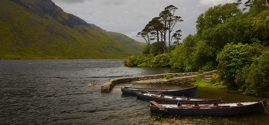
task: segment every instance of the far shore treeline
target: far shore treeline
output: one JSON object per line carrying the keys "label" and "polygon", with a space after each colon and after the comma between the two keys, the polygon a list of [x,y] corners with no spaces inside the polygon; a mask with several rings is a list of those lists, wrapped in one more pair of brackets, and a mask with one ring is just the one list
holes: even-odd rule
{"label": "far shore treeline", "polygon": [[[168,6],[160,13],[158,17],[153,18],[138,35],[139,36],[144,38],[148,44],[143,50],[142,55],[129,56],[124,62],[124,66],[151,67],[168,67],[181,69],[186,72],[203,70],[206,71],[217,69],[219,77],[218,81],[225,83],[229,89],[236,89],[244,91],[247,95],[258,96],[267,96],[269,89],[269,42],[269,9],[268,0],[249,0],[244,4],[245,8],[242,10],[237,7],[241,4],[241,0],[239,0],[235,3],[228,3],[223,5],[219,5],[209,8],[206,12],[201,14],[197,19],[196,24],[197,33],[193,35],[189,34],[183,41],[183,43],[179,43],[181,35],[181,30],[179,29],[172,34],[174,25],[183,21],[180,16],[175,16],[175,11],[180,9],[172,5]],[[169,44],[174,42],[174,45]]]}

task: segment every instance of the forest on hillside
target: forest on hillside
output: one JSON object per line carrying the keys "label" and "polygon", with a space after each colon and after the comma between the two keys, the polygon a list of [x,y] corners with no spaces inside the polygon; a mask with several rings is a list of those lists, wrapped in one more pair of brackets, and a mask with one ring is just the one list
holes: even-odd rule
{"label": "forest on hillside", "polygon": [[[130,56],[124,61],[124,65],[128,66],[149,67],[168,67],[181,69],[186,72],[193,71],[197,71],[201,70],[205,71],[217,69],[220,77],[218,80],[222,81],[227,85],[229,89],[240,89],[250,95],[256,96],[264,94],[265,91],[268,91],[269,81],[269,46],[269,6],[267,0],[249,0],[244,3],[239,0],[235,3],[229,3],[222,5],[218,5],[210,8],[199,16],[196,21],[196,25],[197,33],[193,35],[189,34],[183,41],[183,43],[179,43],[181,30],[178,30],[173,34],[168,22],[180,22],[184,20],[173,14],[178,8],[174,7],[172,8],[166,7],[164,11],[161,12],[159,17],[153,18],[138,35],[152,42],[157,41],[153,43],[147,42],[148,44],[144,49],[142,55]],[[244,4],[246,8],[242,10],[237,7],[241,4]],[[175,40],[174,45],[170,45],[171,40]],[[163,15],[164,13],[168,14],[164,19]]]}

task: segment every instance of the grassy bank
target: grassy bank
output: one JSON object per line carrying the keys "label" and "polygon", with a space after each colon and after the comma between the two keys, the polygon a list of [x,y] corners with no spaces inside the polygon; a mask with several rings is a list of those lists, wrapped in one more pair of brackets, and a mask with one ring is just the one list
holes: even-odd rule
{"label": "grassy bank", "polygon": [[200,87],[204,87],[218,89],[222,89],[227,88],[227,86],[219,84],[214,84],[216,83],[211,81],[213,80],[207,81],[206,81],[203,79],[199,77],[198,77],[192,80],[192,85],[198,85]]}

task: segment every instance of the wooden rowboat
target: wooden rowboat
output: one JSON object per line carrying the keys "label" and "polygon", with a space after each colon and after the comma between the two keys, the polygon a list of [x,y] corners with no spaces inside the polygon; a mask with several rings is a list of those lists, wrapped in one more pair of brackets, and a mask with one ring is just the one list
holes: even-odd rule
{"label": "wooden rowboat", "polygon": [[164,102],[221,102],[222,100],[222,98],[216,99],[208,99],[198,98],[194,98],[182,96],[176,96],[168,95],[157,93],[153,93],[142,91],[140,92],[136,92],[137,97],[142,99],[151,100],[149,101]]}
{"label": "wooden rowboat", "polygon": [[156,113],[165,113],[169,114],[186,115],[202,115],[217,116],[221,116],[236,115],[250,113],[264,113],[266,109],[266,103],[267,105],[266,98],[265,100],[255,101],[247,101],[227,102],[210,102],[190,103],[191,102],[183,103],[176,103],[160,102],[150,101],[150,108],[151,112]]}
{"label": "wooden rowboat", "polygon": [[122,87],[121,90],[124,94],[136,95],[136,92],[146,91],[148,92],[159,93],[169,95],[179,96],[183,96],[183,95],[187,97],[195,97],[197,96],[197,92],[198,84],[196,87],[186,88],[171,89],[155,88],[140,88],[126,87]]}

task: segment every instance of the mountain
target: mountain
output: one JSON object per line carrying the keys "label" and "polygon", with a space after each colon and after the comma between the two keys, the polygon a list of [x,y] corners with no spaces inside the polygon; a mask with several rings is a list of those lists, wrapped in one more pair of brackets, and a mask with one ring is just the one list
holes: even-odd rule
{"label": "mountain", "polygon": [[112,32],[108,31],[108,32],[105,33],[110,37],[111,37],[116,40],[120,42],[124,47],[128,49],[132,52],[138,55],[139,53],[140,55],[143,49],[146,45],[146,43],[141,43],[125,35],[120,33]]}
{"label": "mountain", "polygon": [[[90,24],[74,15],[66,13],[59,7],[50,0],[0,0],[0,45],[0,59],[12,58],[11,59],[17,58],[21,59],[24,58],[28,59],[35,58],[33,59],[48,58],[125,58],[130,55],[139,54],[131,48],[137,48],[137,46],[143,46],[143,44],[139,43],[133,47],[130,44],[130,47],[124,47],[127,45],[122,41],[120,42],[106,34],[103,29],[93,24]],[[136,50],[141,52],[143,47]]]}

